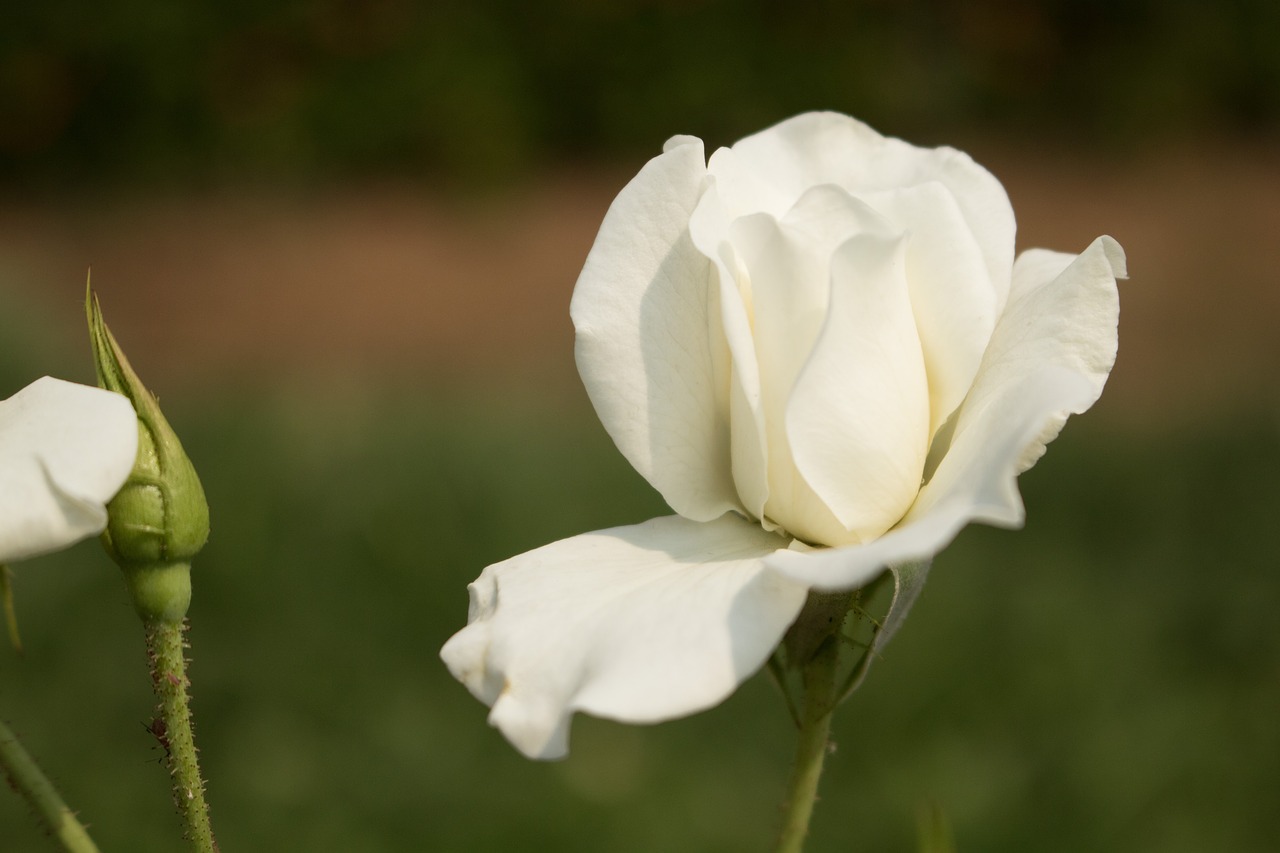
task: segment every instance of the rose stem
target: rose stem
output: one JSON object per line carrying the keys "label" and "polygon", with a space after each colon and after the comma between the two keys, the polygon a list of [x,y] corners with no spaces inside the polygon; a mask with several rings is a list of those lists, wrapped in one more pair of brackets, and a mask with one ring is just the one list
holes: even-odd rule
{"label": "rose stem", "polygon": [[186,629],[185,619],[174,621],[158,619],[149,621],[146,626],[146,638],[154,688],[160,701],[159,707],[165,727],[164,734],[170,772],[173,780],[175,803],[184,822],[188,840],[198,853],[214,853],[218,848],[214,839],[194,742],[187,688],[184,633]]}
{"label": "rose stem", "polygon": [[788,793],[783,805],[784,823],[777,849],[778,853],[800,853],[807,835],[825,757],[828,751],[830,724],[836,706],[835,685],[839,652],[839,637],[830,636],[823,642],[801,671],[804,701],[801,714],[795,763],[788,786]]}
{"label": "rose stem", "polygon": [[64,849],[73,853],[98,853],[98,849],[83,826],[63,800],[53,785],[5,723],[0,719],[0,764],[14,788],[27,800],[49,833],[61,843]]}

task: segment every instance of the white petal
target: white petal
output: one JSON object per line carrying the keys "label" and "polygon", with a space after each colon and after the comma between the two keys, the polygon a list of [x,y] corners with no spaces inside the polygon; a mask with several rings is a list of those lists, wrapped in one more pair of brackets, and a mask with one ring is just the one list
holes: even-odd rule
{"label": "white petal", "polygon": [[1085,377],[1091,389],[1089,399],[1071,408],[1064,405],[1042,425],[1041,435],[1023,450],[1019,470],[1029,468],[1044,452],[1045,444],[1058,434],[1069,411],[1082,412],[1098,399],[1116,357],[1119,307],[1116,279],[1125,277],[1125,260],[1122,248],[1111,237],[1099,237],[1078,258],[1043,250],[1024,251],[1015,266],[1010,301],[995,330],[972,389],[957,419],[954,443],[985,407],[1002,405],[1010,390],[1031,374],[1055,365]]}
{"label": "white petal", "polygon": [[705,168],[701,143],[689,137],[677,137],[624,188],[608,211],[576,285],[570,310],[577,333],[576,354],[579,371],[600,419],[625,457],[662,495],[673,509],[691,519],[707,521],[739,506],[731,478],[727,388],[718,381],[715,347],[724,345],[712,336],[710,310],[711,264],[689,240],[688,220],[704,188]]}
{"label": "white petal", "polygon": [[441,653],[451,672],[492,709],[490,720],[521,751],[531,758],[558,758],[567,752],[569,720],[576,710],[631,723],[655,722],[692,713],[719,703],[766,660],[802,607],[807,590],[767,569],[761,559],[787,542],[732,514],[705,524],[670,516],[559,541],[490,567],[470,586],[472,602],[469,624],[446,644]]}
{"label": "white petal", "polygon": [[1037,438],[1045,422],[1063,409],[1082,410],[1091,400],[1092,388],[1084,376],[1051,366],[1011,387],[1002,407],[987,407],[969,431],[958,436],[951,450],[902,522],[883,536],[865,544],[841,548],[780,552],[768,558],[766,562],[800,583],[823,589],[851,589],[864,585],[887,566],[928,559],[943,549],[969,521],[982,521],[1003,526],[1016,526],[1023,520],[1023,509],[1016,485],[1020,453]]}
{"label": "white petal", "polygon": [[[792,534],[825,544],[848,535],[834,515],[797,471],[787,436],[787,407],[798,376],[809,358],[827,316],[832,273],[831,259],[838,246],[857,233],[889,234],[888,224],[875,212],[836,186],[824,185],[807,191],[780,222],[766,212],[740,218],[730,226],[730,237],[752,297],[754,357],[759,366],[760,408],[767,445],[768,499],[762,517],[785,527]],[[908,331],[915,334],[907,311]]]}
{"label": "white petal", "polygon": [[755,171],[756,162],[745,160],[732,148],[721,148],[714,151],[707,163],[708,172],[720,190],[727,218],[731,220],[757,213],[766,213],[777,219],[781,219],[805,190],[813,185],[799,185],[798,181],[778,181],[769,170],[763,173]]}
{"label": "white petal", "polygon": [[798,519],[795,526],[779,519],[792,534],[819,544],[840,545],[875,539],[899,521],[916,497],[928,447],[929,395],[924,363],[913,317],[906,275],[903,241],[862,235],[846,242],[832,257],[830,307],[822,334],[795,387],[786,412],[786,429],[798,470],[852,537],[802,529],[807,519]]}
{"label": "white petal", "polygon": [[752,518],[762,519],[768,492],[767,468],[768,458],[761,394],[761,382],[753,339],[754,308],[752,283],[729,237],[730,225],[715,182],[710,182],[690,219],[689,232],[693,243],[711,264],[715,285],[711,290],[712,352],[717,388],[728,389],[732,477],[740,504]]}
{"label": "white petal", "polygon": [[864,584],[884,566],[929,557],[941,549],[971,520],[1012,527],[1022,523],[1024,511],[1015,477],[1027,467],[1028,453],[1042,452],[1046,428],[1057,429],[1069,412],[1081,413],[1096,401],[1114,358],[1118,312],[1115,277],[1124,275],[1123,255],[1114,240],[1103,237],[1076,259],[1052,253],[1030,252],[1019,259],[1018,273],[1005,315],[1000,320],[973,390],[961,409],[950,445],[902,523],[879,539],[865,545],[840,549],[774,555],[768,562],[800,582],[824,588],[852,588]]}
{"label": "white petal", "polygon": [[838,247],[858,234],[872,234],[888,239],[898,236],[874,210],[833,185],[823,185],[805,192],[781,221],[764,212],[740,218],[730,225],[731,240],[749,275],[754,316],[753,335],[765,398],[766,421],[779,421],[789,393],[817,340],[827,314],[831,288],[831,262]]}
{"label": "white petal", "polygon": [[126,397],[106,391],[44,376],[0,404],[0,563],[20,560],[59,549],[102,530],[107,520],[105,504],[115,495],[133,468],[139,433],[135,414]]}
{"label": "white petal", "polygon": [[912,307],[928,372],[931,418],[930,437],[960,405],[972,385],[989,342],[1008,287],[1007,278],[997,287],[992,281],[981,250],[952,192],[937,181],[911,187],[865,195],[866,202],[908,234],[906,260]]}
{"label": "white petal", "polygon": [[714,154],[708,168],[713,175],[752,176],[752,182],[741,196],[725,197],[731,211],[739,215],[756,210],[770,212],[778,218],[808,187],[834,182],[856,196],[879,190],[899,189],[938,180],[952,192],[985,257],[991,280],[998,289],[998,305],[1003,306],[1013,261],[1015,222],[1011,205],[1001,183],[967,155],[950,148],[921,149],[900,140],[884,137],[861,122],[839,113],[817,112],[799,115],[734,144],[732,158]]}

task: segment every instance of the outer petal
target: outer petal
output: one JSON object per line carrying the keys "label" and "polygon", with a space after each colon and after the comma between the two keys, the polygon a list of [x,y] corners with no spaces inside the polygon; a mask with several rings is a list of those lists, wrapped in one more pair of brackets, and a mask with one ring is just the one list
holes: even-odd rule
{"label": "outer petal", "polygon": [[727,389],[718,379],[716,347],[724,343],[711,333],[710,301],[711,263],[691,243],[687,225],[705,185],[705,167],[701,142],[690,137],[677,137],[624,188],[608,211],[576,285],[570,310],[577,333],[576,354],[579,371],[600,419],[623,454],[680,515],[706,522],[739,507],[731,477]]}
{"label": "outer petal", "polygon": [[1002,308],[1005,299],[1004,284],[1009,281],[1014,249],[1015,220],[1009,200],[998,180],[964,153],[945,147],[931,149],[919,148],[895,138],[884,137],[860,121],[838,113],[816,112],[797,116],[733,144],[731,157],[715,152],[709,167],[713,175],[725,174],[724,184],[742,175],[752,175],[744,196],[725,199],[736,215],[763,209],[779,218],[807,187],[833,182],[856,195],[881,190],[893,190],[938,180],[953,193],[982,251]]}
{"label": "outer petal", "polygon": [[1028,469],[1044,452],[1045,444],[1057,435],[1066,419],[1065,411],[1082,412],[1098,399],[1116,357],[1119,310],[1117,279],[1126,276],[1124,252],[1116,241],[1106,236],[1096,239],[1078,258],[1044,250],[1024,251],[1015,266],[1010,301],[995,330],[971,392],[959,413],[952,446],[980,420],[986,407],[1005,405],[1011,391],[1028,376],[1055,365],[1085,377],[1091,389],[1088,401],[1073,409],[1065,404],[1042,425],[1041,435],[1024,449],[1019,470]]}
{"label": "outer petal", "polygon": [[562,540],[487,568],[471,586],[470,624],[447,642],[441,655],[453,674],[492,709],[490,720],[519,749],[531,758],[559,758],[567,752],[569,718],[578,710],[627,722],[655,722],[691,713],[718,704],[766,660],[802,607],[807,590],[767,569],[762,560],[787,542],[732,514],[706,524],[671,516]]}
{"label": "outer petal", "polygon": [[127,399],[121,395],[44,376],[0,404],[0,563],[24,559],[61,548],[101,531],[107,520],[105,504],[115,495],[134,466],[138,437],[137,417]]}
{"label": "outer petal", "polygon": [[848,589],[863,586],[887,566],[928,559],[945,547],[965,525],[974,520],[1012,527],[1022,522],[1023,510],[1016,486],[1021,452],[1036,440],[1046,422],[1064,408],[1080,412],[1092,402],[1090,383],[1077,373],[1051,367],[1011,388],[1003,406],[986,408],[979,422],[953,445],[952,449],[907,515],[894,529],[869,543],[843,548],[781,552],[769,557],[765,562],[800,583],[824,589]]}

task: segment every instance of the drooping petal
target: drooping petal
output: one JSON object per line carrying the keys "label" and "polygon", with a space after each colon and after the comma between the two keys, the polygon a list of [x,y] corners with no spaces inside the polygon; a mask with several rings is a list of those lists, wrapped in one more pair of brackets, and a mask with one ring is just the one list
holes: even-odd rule
{"label": "drooping petal", "polygon": [[1008,288],[1007,279],[998,288],[991,279],[982,251],[952,192],[938,181],[910,187],[867,194],[862,198],[907,234],[906,263],[911,302],[928,373],[931,417],[930,438],[964,400],[974,380],[996,324],[996,320]]}
{"label": "drooping petal", "polygon": [[950,189],[977,241],[988,268],[990,281],[998,288],[998,306],[1003,307],[1013,261],[1015,222],[1011,204],[1000,182],[965,153],[948,148],[921,149],[895,138],[885,137],[851,117],[831,112],[814,112],[797,116],[733,144],[731,158],[714,154],[709,165],[710,174],[738,179],[747,174],[751,178],[740,182],[743,192],[725,198],[730,210],[739,215],[759,209],[779,217],[808,187],[834,182],[854,195],[914,186],[936,181]]}
{"label": "drooping petal", "polygon": [[709,289],[712,285],[711,263],[692,245],[687,225],[705,185],[702,143],[690,137],[677,137],[624,188],[608,211],[576,285],[569,310],[577,332],[576,357],[579,371],[600,419],[622,453],[679,514],[706,522],[739,507],[731,478],[727,389],[718,379],[711,326]]}
{"label": "drooping petal", "polygon": [[846,242],[832,257],[830,276],[830,306],[820,338],[793,391],[786,411],[786,429],[797,469],[843,526],[841,531],[805,530],[809,517],[785,526],[792,534],[818,544],[841,545],[872,540],[898,522],[916,498],[928,446],[929,393],[920,342],[916,332],[906,274],[903,240],[860,235]]}
{"label": "drooping petal", "polygon": [[101,531],[107,522],[106,503],[116,494],[134,466],[139,432],[134,410],[124,396],[44,376],[0,404],[0,563],[15,561],[56,550]]}
{"label": "drooping petal", "polygon": [[807,590],[766,568],[763,558],[786,545],[786,541],[733,514],[699,524],[674,516],[565,539],[487,568],[472,585],[469,624],[446,644],[441,655],[453,674],[492,709],[489,721],[528,757],[550,759],[566,754],[570,719],[575,710],[632,723],[658,722],[717,705],[766,660],[802,607]]}
{"label": "drooping petal", "polygon": [[869,543],[840,548],[779,552],[766,559],[767,563],[798,582],[822,589],[849,589],[863,586],[887,566],[928,559],[940,551],[972,520],[1004,526],[1017,526],[1023,520],[1023,508],[1016,486],[1020,457],[1025,448],[1036,441],[1045,423],[1063,410],[1082,411],[1093,401],[1091,384],[1078,373],[1051,366],[1010,388],[1001,406],[986,408],[964,436],[958,435],[955,443],[902,521],[893,529]]}

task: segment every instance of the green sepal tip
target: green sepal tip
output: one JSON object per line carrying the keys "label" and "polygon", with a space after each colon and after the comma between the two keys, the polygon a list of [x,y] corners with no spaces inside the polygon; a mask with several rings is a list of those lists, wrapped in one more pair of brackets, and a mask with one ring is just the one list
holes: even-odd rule
{"label": "green sepal tip", "polygon": [[139,433],[138,454],[133,471],[117,495],[108,504],[108,523],[101,537],[104,548],[123,571],[134,604],[143,620],[182,621],[190,601],[190,562],[208,540],[210,512],[200,480],[179,439],[164,416],[154,395],[144,386],[105,323],[97,296],[86,286],[86,311],[98,385],[129,398],[137,414]]}

